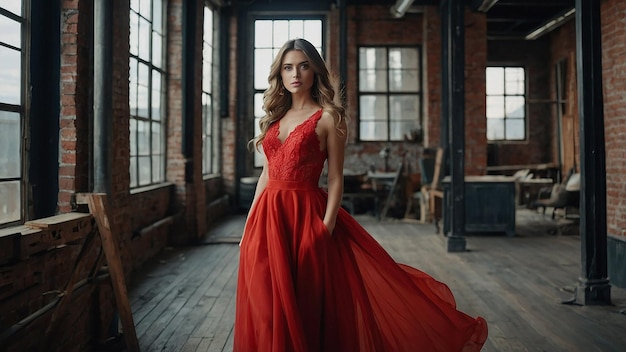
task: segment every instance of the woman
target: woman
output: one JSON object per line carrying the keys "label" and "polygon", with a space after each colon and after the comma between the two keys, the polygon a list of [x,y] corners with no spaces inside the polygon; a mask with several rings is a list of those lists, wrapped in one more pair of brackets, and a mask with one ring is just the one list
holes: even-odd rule
{"label": "woman", "polygon": [[[456,310],[453,296],[447,286],[416,269],[397,264],[357,221],[340,207],[343,188],[343,167],[347,125],[344,109],[334,103],[334,90],[327,67],[316,49],[307,40],[295,39],[287,42],[281,49],[271,67],[268,89],[264,92],[264,109],[267,115],[260,120],[261,133],[255,140],[256,147],[263,149],[265,160],[244,230],[241,244],[234,340],[234,351],[303,351],[394,351],[479,351],[487,336],[487,326],[483,318],[473,318]],[[328,169],[328,193],[318,187],[319,177],[326,161]]]}

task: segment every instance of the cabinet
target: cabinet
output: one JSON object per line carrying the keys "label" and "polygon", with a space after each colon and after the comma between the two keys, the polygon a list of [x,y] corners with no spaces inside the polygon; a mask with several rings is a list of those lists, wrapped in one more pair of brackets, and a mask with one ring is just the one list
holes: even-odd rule
{"label": "cabinet", "polygon": [[[487,176],[465,176],[465,232],[472,233],[502,232],[509,236],[515,236],[515,182],[513,177],[485,175]],[[450,215],[450,206],[451,202],[450,195],[450,176],[442,179],[442,186],[444,191],[443,202],[443,232],[447,235],[450,231],[451,226]]]}

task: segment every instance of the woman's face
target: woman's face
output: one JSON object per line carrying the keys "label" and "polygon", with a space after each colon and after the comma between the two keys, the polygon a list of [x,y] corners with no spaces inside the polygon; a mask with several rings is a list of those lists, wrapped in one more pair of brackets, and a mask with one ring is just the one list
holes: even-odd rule
{"label": "woman's face", "polygon": [[313,86],[315,73],[309,63],[307,58],[301,50],[292,50],[284,54],[281,67],[281,77],[285,88],[292,94],[301,94],[305,93],[310,94],[311,88]]}

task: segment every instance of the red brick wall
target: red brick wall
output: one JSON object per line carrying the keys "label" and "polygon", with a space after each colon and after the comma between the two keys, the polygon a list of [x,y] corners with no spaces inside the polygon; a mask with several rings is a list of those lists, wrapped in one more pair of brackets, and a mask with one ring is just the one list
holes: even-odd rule
{"label": "red brick wall", "polygon": [[89,76],[91,68],[89,49],[91,45],[92,29],[91,31],[92,12],[91,3],[84,1],[76,1],[64,0],[62,4],[63,12],[61,19],[60,91],[61,91],[59,131],[60,142],[59,151],[59,182],[58,211],[62,213],[71,211],[73,194],[78,191],[88,191],[89,129],[90,102],[88,94],[91,89],[91,81]]}
{"label": "red brick wall", "polygon": [[624,15],[626,11],[626,2],[619,0],[608,0],[602,2],[601,9],[602,17],[602,42],[603,54],[602,58],[604,90],[603,88],[606,153],[607,205],[607,229],[609,235],[624,237],[626,228],[626,176],[626,140],[624,136],[626,132],[626,101],[624,97],[626,90],[626,19]]}
{"label": "red brick wall", "polygon": [[485,71],[487,60],[486,14],[466,10],[465,15],[465,119],[465,175],[482,175],[486,173],[487,159],[486,122],[486,95]]}

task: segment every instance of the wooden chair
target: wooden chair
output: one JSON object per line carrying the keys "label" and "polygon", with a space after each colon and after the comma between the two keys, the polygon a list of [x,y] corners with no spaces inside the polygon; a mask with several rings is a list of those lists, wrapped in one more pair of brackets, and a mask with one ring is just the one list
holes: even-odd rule
{"label": "wooden chair", "polygon": [[388,190],[387,196],[384,204],[383,209],[380,215],[381,220],[385,218],[393,201],[396,196],[395,194],[398,189],[399,182],[401,177],[404,161],[401,161],[396,171],[395,176]]}
{"label": "wooden chair", "polygon": [[440,183],[444,152],[443,148],[437,148],[435,156],[435,162],[433,170],[433,175],[431,183],[423,185],[421,189],[420,205],[421,211],[421,218],[422,222],[426,221],[435,223],[438,230],[438,222],[443,214],[441,209],[443,196],[443,191],[440,186]]}

